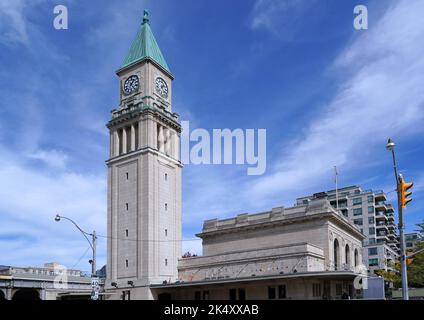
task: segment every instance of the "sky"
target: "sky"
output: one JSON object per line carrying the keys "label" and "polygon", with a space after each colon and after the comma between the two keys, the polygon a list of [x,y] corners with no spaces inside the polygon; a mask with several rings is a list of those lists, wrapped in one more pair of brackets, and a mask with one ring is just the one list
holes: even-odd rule
{"label": "sky", "polygon": [[[0,265],[40,266],[47,262],[56,261],[68,267],[89,270],[89,244],[70,223],[53,221],[57,213],[74,219],[84,229],[106,235],[106,164],[108,153],[109,135],[105,125],[111,117],[110,111],[118,106],[119,88],[115,72],[121,65],[142,20],[143,9],[149,9],[151,27],[173,75],[173,110],[190,123],[191,128],[267,129],[267,171],[261,176],[247,176],[246,165],[185,165],[183,173],[183,249],[201,254],[201,241],[193,240],[206,219],[231,217],[238,214],[266,211],[278,206],[292,206],[297,197],[334,188],[334,165],[339,169],[339,187],[358,185],[365,189],[385,190],[391,203],[395,201],[395,185],[391,155],[384,149],[388,137],[395,141],[398,167],[408,181],[414,181],[412,201],[405,212],[406,231],[412,232],[424,218],[424,53],[424,2],[420,0],[357,1],[353,0],[237,0],[232,1],[160,0],[152,1],[142,0],[98,1],[0,0]],[[368,30],[355,30],[353,8],[358,4],[366,5],[369,12]],[[59,4],[67,5],[69,18],[68,30],[55,30],[53,8]],[[98,267],[106,263],[106,239],[99,236]]]}

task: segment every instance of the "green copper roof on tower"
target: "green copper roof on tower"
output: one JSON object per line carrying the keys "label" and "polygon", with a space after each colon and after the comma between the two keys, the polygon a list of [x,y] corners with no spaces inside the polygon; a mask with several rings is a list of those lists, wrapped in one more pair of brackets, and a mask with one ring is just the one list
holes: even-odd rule
{"label": "green copper roof on tower", "polygon": [[170,72],[169,68],[161,52],[154,36],[150,27],[149,20],[149,14],[147,10],[144,11],[143,21],[140,28],[137,33],[136,37],[133,42],[127,55],[121,68],[121,69],[126,67],[134,63],[148,58],[154,61],[167,71]]}

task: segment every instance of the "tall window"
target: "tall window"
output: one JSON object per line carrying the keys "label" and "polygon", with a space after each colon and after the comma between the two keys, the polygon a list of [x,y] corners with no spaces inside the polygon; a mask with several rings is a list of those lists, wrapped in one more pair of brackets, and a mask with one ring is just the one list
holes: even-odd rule
{"label": "tall window", "polygon": [[281,299],[285,299],[286,297],[286,285],[279,285],[278,288],[278,298]]}
{"label": "tall window", "polygon": [[339,243],[337,239],[335,239],[334,242],[334,261],[335,269],[337,270],[339,267],[339,257],[340,259],[339,250]]}
{"label": "tall window", "polygon": [[313,297],[321,297],[321,284],[319,283],[313,283]]}
{"label": "tall window", "polygon": [[371,195],[372,196],[368,196],[368,203],[373,203],[374,201],[374,197]]}
{"label": "tall window", "polygon": [[354,251],[354,263],[355,267],[358,266],[359,262],[358,251],[356,248]]}
{"label": "tall window", "polygon": [[233,288],[229,290],[229,300],[234,300],[232,301],[236,300],[236,294],[237,292],[235,288]]}
{"label": "tall window", "polygon": [[368,206],[368,213],[374,213],[374,207],[372,206]]}
{"label": "tall window", "polygon": [[345,257],[346,265],[349,266],[350,266],[350,249],[348,245],[346,245],[345,248]]}
{"label": "tall window", "polygon": [[268,287],[268,299],[272,300],[276,298],[276,291],[275,287]]}

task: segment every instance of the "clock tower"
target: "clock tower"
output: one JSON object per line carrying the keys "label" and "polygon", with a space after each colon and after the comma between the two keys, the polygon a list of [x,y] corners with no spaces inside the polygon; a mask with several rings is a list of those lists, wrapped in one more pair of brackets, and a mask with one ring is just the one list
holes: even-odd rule
{"label": "clock tower", "polygon": [[113,299],[149,299],[153,298],[149,285],[177,280],[177,263],[181,253],[181,185],[180,138],[181,128],[178,115],[172,111],[172,85],[173,77],[151,30],[148,12],[144,11],[143,21],[125,59],[121,68],[116,72],[119,79],[119,106],[112,111],[111,119],[107,125],[110,132],[110,154],[107,162],[108,174],[107,213],[107,276],[105,287]]}

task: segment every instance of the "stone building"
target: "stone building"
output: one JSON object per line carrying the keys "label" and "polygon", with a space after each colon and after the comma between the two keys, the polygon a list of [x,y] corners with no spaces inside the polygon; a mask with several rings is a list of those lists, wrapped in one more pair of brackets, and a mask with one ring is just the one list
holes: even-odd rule
{"label": "stone building", "polygon": [[120,103],[118,107],[112,111],[112,118],[107,125],[110,132],[110,157],[107,162],[108,172],[108,221],[107,226],[108,242],[107,277],[106,288],[111,294],[112,298],[139,299],[151,299],[150,284],[176,280],[178,259],[181,255],[181,192],[180,131],[179,116],[172,110],[172,83],[173,77],[151,30],[147,11],[145,11],[142,23],[122,66],[118,71]]}
{"label": "stone building", "polygon": [[106,290],[108,299],[256,299],[308,299],[339,298],[344,294],[354,296],[353,280],[361,275],[363,234],[341,214],[335,211],[326,200],[311,201],[306,204],[290,208],[276,208],[271,211],[258,214],[243,214],[231,219],[206,221],[202,232],[198,235],[203,241],[203,256],[181,259],[181,190],[180,131],[179,116],[172,109],[172,75],[151,30],[148,14],[145,10],[143,21],[122,67],[118,71],[120,104],[112,113],[112,117],[107,126],[110,132],[110,157],[107,161],[108,173],[108,209],[107,218],[108,248]]}
{"label": "stone building", "polygon": [[340,299],[344,293],[352,297],[357,296],[353,284],[355,278],[362,275],[362,241],[364,237],[358,228],[353,225],[344,217],[335,211],[326,200],[315,200],[306,205],[289,208],[279,207],[267,212],[252,214],[242,214],[230,219],[205,221],[202,232],[198,236],[202,239],[203,249],[203,256],[180,259],[178,266],[178,282],[151,286],[155,298],[188,299],[228,299],[233,300],[258,299]]}
{"label": "stone building", "polygon": [[296,202],[297,205],[303,205],[314,199],[327,199],[335,209],[360,228],[361,232],[366,236],[363,243],[363,250],[364,262],[370,274],[373,274],[375,270],[394,270],[393,264],[399,257],[399,243],[396,232],[396,227],[393,206],[387,202],[387,196],[383,191],[363,190],[357,185],[338,189],[337,198],[335,190],[324,192],[315,193],[314,195],[298,198]]}

